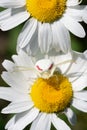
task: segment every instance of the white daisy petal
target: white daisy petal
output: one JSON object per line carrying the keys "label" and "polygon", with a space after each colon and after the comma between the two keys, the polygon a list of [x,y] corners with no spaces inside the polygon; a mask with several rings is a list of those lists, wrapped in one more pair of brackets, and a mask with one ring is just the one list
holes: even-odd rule
{"label": "white daisy petal", "polygon": [[[30,41],[30,44],[27,45],[30,45],[30,55],[34,56],[34,57],[38,57],[39,56],[40,48],[39,50],[38,41],[38,36],[37,29],[35,33],[33,36]],[[26,46],[27,54],[29,54],[29,49],[28,51]],[[38,55],[38,56],[37,56],[37,55]]]}
{"label": "white daisy petal", "polygon": [[0,13],[0,25],[6,23],[4,22],[8,20],[6,19],[12,18],[17,15],[23,13],[21,12],[25,12],[25,8],[23,7],[19,7],[21,8],[9,8],[1,12]]}
{"label": "white daisy petal", "polygon": [[[87,80],[87,74],[86,76],[87,72],[85,67],[85,70],[84,68],[79,68],[79,64],[78,67],[76,74],[75,71],[71,73],[70,74],[69,76],[71,77],[69,78],[72,83],[73,90],[75,91],[79,91],[85,88],[87,84],[86,78]],[[84,64],[83,64],[84,66],[86,65]],[[80,69],[80,71],[78,70]]]}
{"label": "white daisy petal", "polygon": [[74,92],[74,97],[78,99],[80,99],[86,101],[87,101],[87,91],[85,90],[84,90],[80,92]]}
{"label": "white daisy petal", "polygon": [[75,113],[69,108],[68,107],[65,111],[65,115],[66,115],[68,119],[71,124],[71,125],[75,125],[77,120]]}
{"label": "white daisy petal", "polygon": [[83,37],[85,37],[85,32],[83,28],[80,24],[81,23],[79,23],[67,15],[65,15],[60,21],[64,24],[67,29],[75,35],[82,38]]}
{"label": "white daisy petal", "polygon": [[52,114],[52,122],[56,129],[59,130],[70,130],[70,129],[66,123],[55,115],[56,114]]}
{"label": "white daisy petal", "polygon": [[63,74],[66,74],[70,67],[73,62],[72,59],[72,53],[62,54],[60,52],[60,55],[54,56],[50,56],[50,58],[54,63],[61,71]]}
{"label": "white daisy petal", "polygon": [[29,18],[29,13],[26,11],[22,11],[24,12],[21,12],[17,14],[10,17],[9,17],[2,22],[0,26],[0,28],[4,31],[10,30],[11,29],[17,26],[25,21]]}
{"label": "white daisy petal", "polygon": [[84,22],[87,24],[87,14],[86,16],[87,12],[87,6],[86,4],[83,15],[82,17]]}
{"label": "white daisy petal", "polygon": [[20,0],[22,1],[18,0],[1,0],[0,3],[0,7],[9,8],[16,8],[21,7],[25,5],[25,0]]}
{"label": "white daisy petal", "polygon": [[34,33],[33,38],[32,36],[30,40],[30,44],[28,43],[24,48],[20,48],[22,47],[18,44],[20,43],[18,42],[17,47],[17,51],[18,53],[21,49],[29,55],[31,55],[37,59],[39,58],[40,59],[39,57],[42,55],[39,55],[40,49],[38,46],[38,35],[37,30],[36,28],[35,35]]}
{"label": "white daisy petal", "polygon": [[12,72],[14,67],[15,67],[15,65],[12,61],[8,60],[4,60],[4,62],[2,64],[4,68],[8,71]]}
{"label": "white daisy petal", "polygon": [[0,98],[6,100],[15,102],[22,101],[29,101],[29,95],[22,93],[20,93],[14,89],[10,87],[11,88],[7,87],[0,87]]}
{"label": "white daisy petal", "polygon": [[84,72],[82,76],[79,77],[76,81],[72,83],[73,90],[76,91],[80,91],[87,87],[87,74],[86,76],[87,72]]}
{"label": "white daisy petal", "polygon": [[87,5],[86,5],[84,10],[83,15],[82,17],[84,22],[87,24],[87,14],[86,16],[87,12]]}
{"label": "white daisy petal", "polygon": [[[16,122],[12,130],[22,130],[29,124],[34,120],[35,120],[35,119],[38,115],[39,114],[39,110],[35,108],[31,109],[30,111],[18,114],[17,116],[16,114],[16,120],[15,118]],[[20,124],[22,125],[19,125]]]}
{"label": "white daisy petal", "polygon": [[84,12],[84,8],[86,7],[82,6],[75,6],[75,9],[74,7],[72,8],[67,8],[66,11],[67,15],[68,15],[76,20],[80,22],[83,20],[82,17]]}
{"label": "white daisy petal", "polygon": [[17,102],[11,103],[6,107],[3,109],[2,108],[2,113],[8,114],[9,113],[18,113],[23,112],[27,110],[28,110],[33,107],[34,103],[33,105],[33,102],[29,101],[26,101],[22,102]]}
{"label": "white daisy petal", "polygon": [[19,35],[17,43],[19,44],[17,45],[21,47],[19,48],[23,48],[28,44],[29,44],[31,39],[35,32],[37,28],[37,20],[33,19],[31,19],[27,21],[24,26],[20,34]]}
{"label": "white daisy petal", "polygon": [[[37,127],[35,128],[35,130],[41,129],[41,130],[50,130],[51,127],[51,122],[49,118],[49,114],[46,115],[46,117],[44,118],[44,113],[42,118],[40,118],[40,120],[38,121],[37,125],[38,124]],[[44,119],[43,118],[44,118]],[[44,122],[44,123],[43,123]]]}
{"label": "white daisy petal", "polygon": [[[67,78],[68,76],[71,83],[72,81],[73,87],[74,87],[78,86],[77,85],[75,86],[74,82],[80,81],[80,77],[82,81],[84,79],[85,80],[83,77],[87,76],[86,75],[87,63],[86,59],[84,55],[80,55],[76,53],[74,53],[73,57],[75,56],[76,57],[75,54],[76,56],[77,54],[77,58],[74,58],[76,60],[73,61],[72,59],[72,63],[66,74],[67,76]],[[81,85],[84,86],[84,85],[85,84]],[[77,88],[76,87],[76,89],[77,89]],[[73,88],[73,89],[74,89],[74,88]]]}
{"label": "white daisy petal", "polygon": [[[50,130],[51,125],[51,121],[49,119],[49,114],[43,113],[38,117],[36,119],[31,126],[31,129],[29,130],[40,130],[38,129],[43,130]],[[44,123],[43,124],[43,122],[44,122]]]}
{"label": "white daisy petal", "polygon": [[[19,91],[24,92],[24,93],[27,92],[28,94],[28,89],[29,87],[26,81],[25,79],[24,81],[25,77],[22,77],[24,76],[20,74],[22,73],[13,73],[3,72],[1,76],[7,83],[8,84]],[[21,89],[18,89],[19,88]]]}
{"label": "white daisy petal", "polygon": [[87,24],[87,16],[83,16],[83,19],[86,24]]}
{"label": "white daisy petal", "polygon": [[12,58],[16,64],[17,67],[18,65],[18,68],[19,72],[23,72],[22,73],[28,82],[30,80],[28,79],[35,80],[33,79],[37,77],[37,76],[35,72],[34,64],[30,56],[29,56],[24,52],[21,50],[17,53],[19,53],[18,57],[17,55],[13,55]]}
{"label": "white daisy petal", "polygon": [[12,88],[0,87],[0,99],[9,100],[7,101],[12,101],[14,97],[13,98],[13,93],[15,95],[16,94],[15,91],[13,92]]}
{"label": "white daisy petal", "polygon": [[[57,49],[57,48],[60,48],[60,50],[62,50],[64,53],[67,53],[68,51],[70,51],[70,48],[71,48],[71,41],[70,41],[70,36],[68,31],[60,21],[59,22],[54,22],[54,24],[52,25],[52,30],[53,30],[53,32],[55,35],[56,38],[55,38],[56,41],[53,42],[56,44],[54,46]],[[54,32],[54,30],[56,31]],[[57,40],[56,39],[57,38]],[[57,42],[56,41],[57,41]],[[65,42],[66,41],[66,42]]]}
{"label": "white daisy petal", "polygon": [[51,25],[52,31],[53,43],[52,45],[54,49],[55,48],[56,51],[59,52],[61,50],[59,46],[59,43],[57,42],[59,42],[57,38],[58,36],[57,37],[58,33],[57,31],[58,31],[56,28],[55,23],[54,23]]}
{"label": "white daisy petal", "polygon": [[86,61],[87,59],[87,51],[86,49],[83,53],[84,57],[85,55]]}
{"label": "white daisy petal", "polygon": [[74,98],[72,102],[72,106],[73,106],[77,109],[84,112],[87,112],[87,102],[83,101],[79,99]]}
{"label": "white daisy petal", "polygon": [[15,116],[13,116],[7,123],[5,127],[5,129],[12,130],[13,127],[15,123]]}
{"label": "white daisy petal", "polygon": [[[73,75],[75,76],[72,76],[72,80],[73,78],[74,80],[72,83],[72,87],[74,91],[80,91],[84,89],[85,87],[86,89],[87,83],[87,71],[83,70],[83,72],[77,72],[77,76],[76,74],[74,75],[74,73],[71,75]],[[81,67],[80,70],[82,70]],[[84,64],[84,66],[85,66],[85,65]],[[78,65],[78,67],[79,67],[79,66]],[[84,73],[84,71],[85,71],[85,72]]]}
{"label": "white daisy petal", "polygon": [[4,20],[10,16],[11,16],[11,12],[12,14],[11,10],[13,9],[7,9],[1,12],[0,13],[0,25],[2,22],[2,20]]}
{"label": "white daisy petal", "polygon": [[80,0],[67,0],[67,6],[75,6],[79,4],[81,4],[79,3],[83,0],[78,1]]}
{"label": "white daisy petal", "polygon": [[37,124],[40,119],[40,118],[42,115],[40,112],[37,117],[33,122],[31,125],[30,130],[35,130]]}
{"label": "white daisy petal", "polygon": [[51,49],[52,40],[52,36],[51,27],[49,23],[39,23],[38,27],[39,26],[38,34],[38,38],[39,46],[41,50],[43,53],[47,53],[49,50],[50,49]]}
{"label": "white daisy petal", "polygon": [[24,51],[20,50],[18,53],[18,55],[13,55],[12,57],[13,61],[17,64],[15,65],[21,66],[30,67],[34,67],[34,64],[31,57],[27,55]]}

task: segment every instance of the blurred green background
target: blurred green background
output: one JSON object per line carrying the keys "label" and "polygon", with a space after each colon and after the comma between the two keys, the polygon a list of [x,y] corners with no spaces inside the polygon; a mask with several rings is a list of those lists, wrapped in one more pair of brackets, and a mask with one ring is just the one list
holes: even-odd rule
{"label": "blurred green background", "polygon": [[[15,54],[16,52],[16,43],[18,35],[20,32],[23,26],[23,24],[9,31],[5,32],[2,32],[0,29],[0,75],[4,69],[1,64],[2,63],[4,59],[11,59],[12,54]],[[73,110],[76,112],[77,116],[77,123],[76,125],[72,127],[73,126],[69,126],[73,129],[71,130],[87,130],[87,114],[85,113],[79,112],[81,111]],[[87,48],[87,35],[86,37],[81,39],[82,38],[75,37],[75,36],[71,34],[72,46],[73,50],[75,50],[81,52],[85,51]],[[7,122],[11,117],[13,115],[8,115],[0,114],[0,130],[5,130],[5,128],[4,127]],[[6,105],[10,102],[3,101],[5,100],[0,100],[0,110],[2,110],[2,108],[6,107]],[[0,76],[0,86],[7,86],[3,80],[2,80]],[[83,26],[87,34],[87,25],[85,23],[81,23]],[[83,2],[82,3],[86,5],[87,4],[87,0],[83,0]],[[68,123],[66,117],[63,117],[66,122]],[[24,130],[29,130],[29,125],[28,127]],[[52,125],[52,130],[56,130],[53,127]]]}

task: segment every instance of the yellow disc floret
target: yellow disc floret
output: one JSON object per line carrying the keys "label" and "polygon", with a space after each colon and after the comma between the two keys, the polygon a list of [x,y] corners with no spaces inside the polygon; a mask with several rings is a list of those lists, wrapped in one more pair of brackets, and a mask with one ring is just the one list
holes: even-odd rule
{"label": "yellow disc floret", "polygon": [[32,100],[34,103],[35,107],[39,108],[40,110],[40,111],[49,113],[58,112],[59,112],[65,109],[70,103],[72,98],[73,92],[72,93],[72,88],[71,84],[67,78],[60,74],[56,73],[53,76],[48,79],[38,78],[34,83],[31,89],[31,96]]}
{"label": "yellow disc floret", "polygon": [[26,0],[26,6],[27,10],[31,15],[31,16],[35,18],[41,22],[51,22],[49,23],[53,22],[62,16],[66,8],[66,0]]}

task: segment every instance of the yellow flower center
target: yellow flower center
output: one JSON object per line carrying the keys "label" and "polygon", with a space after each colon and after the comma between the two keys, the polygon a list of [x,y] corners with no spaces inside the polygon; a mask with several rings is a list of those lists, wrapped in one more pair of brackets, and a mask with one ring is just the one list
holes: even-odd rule
{"label": "yellow flower center", "polygon": [[66,0],[26,0],[26,6],[27,10],[31,15],[33,17],[42,22],[51,22],[49,23],[53,22],[58,19],[62,16],[66,8]]}
{"label": "yellow flower center", "polygon": [[54,72],[54,75],[48,79],[38,78],[34,83],[32,86],[31,91],[31,96],[33,103],[34,101],[35,108],[36,106],[39,110],[40,108],[40,111],[49,113],[58,112],[62,111],[63,110],[69,105],[70,105],[71,99],[72,99],[73,91],[72,93],[72,88],[71,84],[67,78],[60,74],[59,75],[57,71],[55,74]]}

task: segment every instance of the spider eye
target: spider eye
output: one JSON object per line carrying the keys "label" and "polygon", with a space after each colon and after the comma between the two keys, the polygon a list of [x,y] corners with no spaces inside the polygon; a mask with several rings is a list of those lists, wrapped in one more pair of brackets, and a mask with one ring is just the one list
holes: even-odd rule
{"label": "spider eye", "polygon": [[52,69],[53,65],[53,62],[51,60],[47,59],[42,59],[38,61],[37,61],[35,65],[36,70],[38,70],[40,72],[45,72]]}

